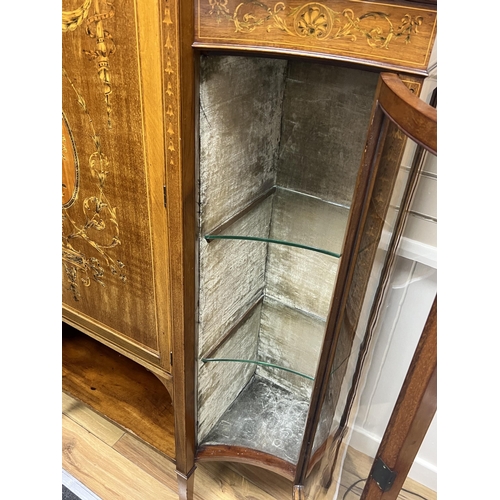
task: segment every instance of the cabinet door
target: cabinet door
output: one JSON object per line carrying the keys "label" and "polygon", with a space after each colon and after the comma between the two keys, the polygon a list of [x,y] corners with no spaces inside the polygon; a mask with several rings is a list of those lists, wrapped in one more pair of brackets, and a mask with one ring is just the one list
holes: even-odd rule
{"label": "cabinet door", "polygon": [[[311,405],[315,410],[310,413],[296,483],[300,485],[297,489],[299,498],[318,500],[333,498],[338,485],[336,480],[346,448],[344,437],[349,433],[353,406],[360,383],[363,366],[370,351],[370,342],[378,319],[383,315],[382,304],[405,225],[410,205],[422,163],[417,152],[409,173],[401,165],[401,149],[395,156],[394,145],[398,138],[408,139],[406,154],[416,143],[435,155],[436,151],[436,109],[414,96],[395,74],[382,74],[378,86],[375,105],[362,164],[368,175],[364,184],[371,193],[371,202],[362,207],[358,234],[353,238],[350,262],[339,273],[339,280],[347,283],[346,292],[339,296],[338,304],[333,300],[318,376],[323,381],[313,395]],[[353,323],[352,317],[359,318]],[[404,182],[397,184],[403,178]]]}
{"label": "cabinet door", "polygon": [[162,19],[159,2],[140,0],[64,0],[62,31],[62,91],[63,95],[62,132],[62,280],[63,316],[66,321],[148,363],[170,370],[169,273],[167,263],[168,241],[168,223],[165,205],[165,128],[163,99],[164,73],[161,38]]}

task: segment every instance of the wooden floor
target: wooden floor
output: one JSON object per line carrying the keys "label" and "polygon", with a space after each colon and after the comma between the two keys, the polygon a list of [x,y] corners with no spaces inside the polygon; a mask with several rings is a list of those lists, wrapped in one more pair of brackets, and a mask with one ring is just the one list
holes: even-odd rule
{"label": "wooden floor", "polygon": [[[171,461],[151,448],[138,438],[118,427],[69,395],[63,393],[62,416],[62,468],[70,474],[103,500],[178,500],[175,468]],[[291,500],[291,483],[286,479],[259,468],[234,464],[213,462],[199,464],[195,476],[195,500]],[[370,468],[370,458],[349,447],[337,499],[342,500],[347,488],[359,479],[366,478]],[[403,486],[428,500],[436,500],[436,493],[409,479]],[[360,496],[364,482],[361,482],[346,495],[345,500],[354,500]],[[414,500],[420,497],[402,491],[398,499]]]}

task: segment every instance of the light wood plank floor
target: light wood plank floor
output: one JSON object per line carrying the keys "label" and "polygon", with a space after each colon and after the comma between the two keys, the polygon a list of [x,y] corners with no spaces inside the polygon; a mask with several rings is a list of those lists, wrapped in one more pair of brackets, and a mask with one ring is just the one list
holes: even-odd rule
{"label": "light wood plank floor", "polygon": [[[63,393],[62,416],[62,468],[70,474],[103,500],[178,500],[175,468],[172,462],[137,438],[102,417],[75,399]],[[238,464],[213,462],[199,464],[195,476],[195,500],[291,500],[292,485],[288,480],[262,469]],[[370,469],[371,459],[349,447],[337,499],[342,500],[347,488],[359,479],[367,477]],[[404,487],[429,500],[436,500],[436,493],[408,478]],[[345,500],[354,500],[360,496],[364,483],[360,483],[346,495]],[[398,499],[403,500],[414,500],[420,497],[402,491]]]}

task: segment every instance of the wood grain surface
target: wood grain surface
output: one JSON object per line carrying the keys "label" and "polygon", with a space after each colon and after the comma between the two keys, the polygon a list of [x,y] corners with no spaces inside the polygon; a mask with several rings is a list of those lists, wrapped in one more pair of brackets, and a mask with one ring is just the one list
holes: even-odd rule
{"label": "wood grain surface", "polygon": [[[62,105],[66,123],[66,136],[73,139],[79,162],[78,192],[72,204],[63,208],[63,304],[99,325],[99,334],[128,346],[130,351],[140,356],[143,348],[157,354],[147,359],[169,372],[171,343],[169,301],[164,299],[169,296],[168,229],[163,190],[165,183],[165,111],[163,107],[163,67],[160,31],[161,1],[117,0],[110,4],[97,1],[86,2],[80,11],[73,12],[74,2],[64,0],[63,5],[62,63]],[[72,12],[78,19],[72,25],[64,22]],[[67,187],[68,195],[74,182]]]}
{"label": "wood grain surface", "polygon": [[[64,469],[104,500],[152,500],[177,498],[177,481],[174,464],[169,460],[133,435],[115,426],[115,434],[124,434],[116,443],[104,442],[97,436],[102,434],[101,417],[90,410],[88,418],[79,422],[74,413],[80,414],[79,402],[63,393],[64,409],[62,424],[62,465]],[[193,500],[292,500],[292,482],[278,475],[256,466],[225,462],[201,462],[196,469]],[[339,487],[339,500],[351,484],[368,476],[372,460],[354,449],[348,448]],[[436,500],[436,493],[408,478],[403,487],[424,496],[428,500]],[[357,500],[365,482],[360,482],[347,496],[345,500]],[[398,500],[413,500],[415,496],[402,490]]]}
{"label": "wood grain surface", "polygon": [[118,452],[108,446],[91,433],[84,429],[63,414],[63,425],[62,444],[63,468],[103,499],[116,500],[132,499],[161,498],[165,500],[178,500],[177,494],[142,470],[139,466],[129,461]]}
{"label": "wood grain surface", "polygon": [[67,394],[63,392],[62,397],[62,413],[82,427],[92,428],[93,434],[106,444],[112,446],[122,437],[125,435],[125,431],[107,419],[98,414],[87,405]]}
{"label": "wood grain surface", "polygon": [[[63,336],[63,391],[84,402],[105,417],[134,433],[171,458],[175,458],[174,431],[174,414],[171,398],[163,385],[156,377],[141,366],[91,338],[72,329]],[[78,415],[82,412],[79,405]]]}
{"label": "wood grain surface", "polygon": [[196,0],[196,20],[195,47],[256,51],[358,62],[387,69],[400,69],[424,73],[427,68],[436,32],[436,6],[428,6],[391,3],[387,2],[336,0],[321,2],[308,2],[301,0],[241,2],[237,0],[218,2],[207,0]]}

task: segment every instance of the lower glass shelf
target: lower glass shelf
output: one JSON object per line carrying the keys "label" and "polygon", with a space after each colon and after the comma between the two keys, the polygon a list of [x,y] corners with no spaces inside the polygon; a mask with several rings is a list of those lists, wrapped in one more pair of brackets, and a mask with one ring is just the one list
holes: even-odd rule
{"label": "lower glass shelf", "polygon": [[308,375],[295,370],[271,363],[257,360],[238,359],[220,358],[202,358],[201,361],[205,363],[210,362],[234,362],[254,364],[262,366],[270,367],[271,368],[275,368],[295,374],[308,379],[314,382],[314,378]]}
{"label": "lower glass shelf", "polygon": [[259,376],[254,376],[203,440],[200,446],[233,446],[244,447],[273,455],[295,465],[298,461],[309,405],[308,399],[302,398]]}

